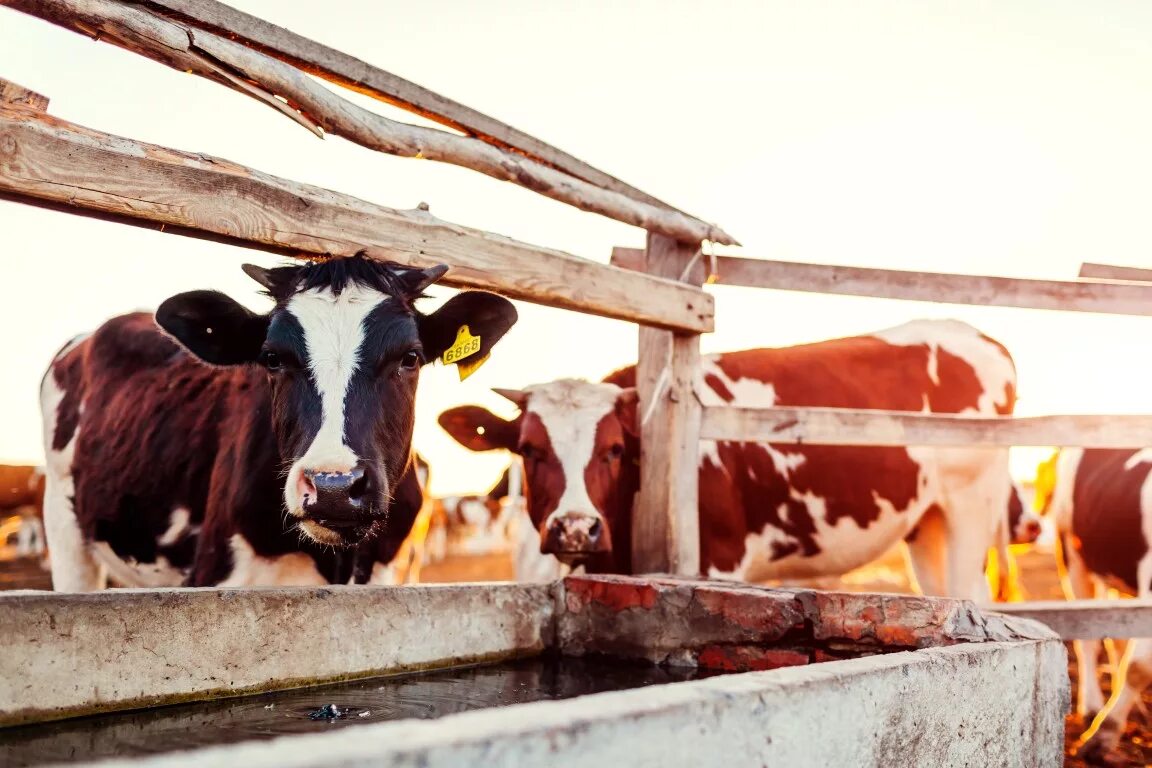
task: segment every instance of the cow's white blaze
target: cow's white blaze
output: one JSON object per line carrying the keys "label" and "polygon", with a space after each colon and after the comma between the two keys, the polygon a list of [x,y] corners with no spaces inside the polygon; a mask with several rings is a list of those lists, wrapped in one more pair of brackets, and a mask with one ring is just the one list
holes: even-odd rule
{"label": "cow's white blaze", "polygon": [[[315,289],[299,293],[288,302],[286,310],[300,322],[309,359],[309,373],[321,399],[321,421],[319,429],[308,449],[291,467],[285,486],[285,503],[291,514],[302,518],[304,500],[299,488],[305,470],[324,472],[349,472],[360,459],[345,442],[345,416],[348,388],[360,361],[360,351],[364,338],[364,321],[372,311],[389,298],[380,292],[357,284],[350,284],[338,296],[328,289]],[[386,496],[389,490],[383,487],[382,491]]]}
{"label": "cow's white blaze", "polygon": [[602,418],[614,411],[621,389],[615,385],[571,379],[565,379],[547,384],[527,387],[527,411],[538,416],[549,436],[550,442],[563,471],[565,481],[563,493],[556,508],[545,522],[546,528],[560,515],[571,512],[594,516],[604,524],[603,517],[590,498],[585,478],[585,470],[593,456],[597,428]]}

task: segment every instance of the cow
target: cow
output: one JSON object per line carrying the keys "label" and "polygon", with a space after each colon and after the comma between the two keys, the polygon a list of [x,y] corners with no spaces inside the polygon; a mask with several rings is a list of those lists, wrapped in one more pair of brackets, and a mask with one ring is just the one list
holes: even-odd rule
{"label": "cow", "polygon": [[461,497],[452,497],[443,500],[447,514],[446,519],[480,532],[480,541],[476,543],[476,547],[490,547],[496,540],[509,541],[513,575],[517,582],[550,582],[565,577],[571,570],[552,555],[541,552],[539,535],[526,509],[523,463],[515,456],[499,480],[486,494]]}
{"label": "cow", "polygon": [[[791,445],[705,441],[699,445],[700,559],[703,576],[758,581],[840,575],[870,561],[917,528],[909,549],[919,584],[927,594],[987,598],[982,562],[1005,518],[1011,486],[1006,449]],[[521,455],[526,467],[528,512],[540,535],[542,551],[591,572],[632,573],[631,510],[639,482],[640,431],[634,365],[611,374],[601,383],[567,379],[516,390],[496,390],[521,408],[519,416],[507,421],[478,406],[461,406],[441,413],[440,426],[471,450],[508,449]],[[695,389],[704,406],[765,407],[776,405],[887,409],[951,414],[1006,415],[1015,407],[1015,364],[1003,346],[964,322],[924,319],[872,334],[783,348],[755,349],[704,356]]]}
{"label": "cow", "polygon": [[[1109,589],[1146,599],[1152,596],[1152,449],[1100,449],[1064,448],[1056,455],[1054,465],[1047,463],[1038,470],[1038,487],[1042,477],[1050,485],[1045,512],[1055,527],[1060,580],[1068,600],[1106,596]],[[1129,659],[1113,675],[1111,699],[1105,704],[1099,680],[1098,658],[1101,646],[1100,640],[1076,640],[1073,644],[1077,660],[1078,682],[1075,711],[1093,724],[1084,735],[1086,757],[1105,758],[1114,751],[1132,708],[1139,704],[1143,690],[1152,682],[1152,639],[1133,640],[1124,655]]]}
{"label": "cow", "polygon": [[267,269],[245,264],[244,269],[275,303],[267,314],[254,313],[219,291],[193,291],[167,298],[153,315],[139,312],[110,319],[89,335],[72,340],[55,356],[40,386],[47,468],[45,519],[55,590],[84,591],[105,587],[108,576],[123,586],[188,586],[314,585],[349,581],[359,556],[390,560],[408,532],[422,499],[411,457],[415,394],[421,366],[446,354],[467,364],[484,359],[516,319],[515,309],[507,299],[484,292],[460,292],[430,314],[419,313],[414,304],[448,267],[413,269],[359,255]]}
{"label": "cow", "polygon": [[0,465],[0,516],[13,515],[19,517],[19,528],[17,534],[16,555],[27,556],[41,554],[44,548],[44,535],[42,522],[45,479],[43,468],[30,465]]}

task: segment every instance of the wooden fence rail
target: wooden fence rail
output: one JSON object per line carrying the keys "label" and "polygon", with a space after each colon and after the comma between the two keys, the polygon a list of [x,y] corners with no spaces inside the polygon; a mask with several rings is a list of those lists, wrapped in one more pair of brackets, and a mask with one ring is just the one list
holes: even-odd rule
{"label": "wooden fence rail", "polygon": [[129,3],[141,5],[172,20],[219,35],[291,64],[301,70],[354,91],[402,108],[500,147],[510,149],[604,189],[612,190],[633,199],[670,210],[676,209],[647,193],[635,188],[555,147],[473,109],[357,58],[214,0],[124,0]]}
{"label": "wooden fence rail", "polygon": [[912,445],[1005,447],[1018,446],[1076,446],[1100,448],[1126,448],[1152,446],[1152,415],[1062,415],[1027,417],[971,417],[874,410],[784,407],[762,408],[740,408],[718,406],[703,409],[701,439],[724,441],[760,441],[780,444],[861,445],[897,446]]}
{"label": "wooden fence rail", "polygon": [[[716,260],[714,282],[724,285],[943,303],[1147,316],[1152,316],[1152,286],[1129,282],[1079,282],[922,272],[826,265],[719,256]],[[639,261],[639,249],[614,248],[612,263],[623,268],[630,268]]]}
{"label": "wooden fence rail", "polygon": [[1086,262],[1081,265],[1079,276],[1083,278],[1110,280],[1121,280],[1143,282],[1152,282],[1152,269],[1146,269],[1131,267],[1101,264]]}
{"label": "wooden fence rail", "polygon": [[986,606],[987,610],[1036,620],[1048,626],[1064,640],[1085,640],[1111,638],[1129,638],[1152,637],[1152,600],[1133,599],[1127,600],[1110,600],[1041,601],[1014,603],[999,603]]}
{"label": "wooden fence rail", "polygon": [[423,267],[439,261],[453,266],[445,284],[496,290],[514,298],[685,332],[711,331],[713,319],[713,298],[696,287],[603,265],[568,254],[442,221],[423,211],[399,211],[328,190],[271,176],[223,159],[173,150],[95,131],[32,110],[0,106],[0,196],[24,202],[53,205],[71,213],[85,212],[124,222],[167,227],[176,232],[296,255],[349,255],[364,247],[374,256]]}
{"label": "wooden fence rail", "polygon": [[706,240],[734,245],[734,239],[720,228],[666,207],[660,207],[597,186],[526,157],[470,137],[394,121],[357,106],[309,79],[301,70],[232,40],[153,14],[141,6],[131,6],[112,0],[4,0],[5,4],[78,33],[109,42],[173,68],[206,77],[256,99],[322,136],[325,132],[334,133],[369,148],[390,154],[434,160],[466,167],[504,181],[513,182],[553,199],[693,244]]}

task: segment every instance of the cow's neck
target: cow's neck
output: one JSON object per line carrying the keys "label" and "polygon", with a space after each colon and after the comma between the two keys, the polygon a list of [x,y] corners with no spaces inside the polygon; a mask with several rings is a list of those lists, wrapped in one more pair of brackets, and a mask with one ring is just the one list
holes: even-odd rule
{"label": "cow's neck", "polygon": [[231,536],[238,533],[243,536],[257,557],[274,558],[293,552],[303,552],[313,557],[321,574],[331,581],[347,581],[351,571],[351,558],[304,540],[284,519],[284,459],[279,449],[273,428],[270,384],[264,371],[254,367],[241,367],[220,372],[232,378],[223,402],[218,404],[221,426],[213,476],[217,479],[209,503],[218,507],[205,516],[215,524],[204,530],[196,561],[188,582],[196,586],[216,584],[227,578],[233,566]]}

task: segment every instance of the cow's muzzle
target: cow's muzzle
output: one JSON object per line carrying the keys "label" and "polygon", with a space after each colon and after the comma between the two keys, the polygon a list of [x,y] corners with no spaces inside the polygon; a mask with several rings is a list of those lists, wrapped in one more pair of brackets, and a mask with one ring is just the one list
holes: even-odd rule
{"label": "cow's muzzle", "polygon": [[375,519],[374,510],[377,493],[377,483],[370,469],[361,461],[346,472],[325,472],[305,469],[300,476],[297,489],[298,497],[302,500],[303,518],[302,529],[314,538],[329,544],[356,544],[370,531]]}
{"label": "cow's muzzle", "polygon": [[541,553],[554,555],[563,562],[570,565],[577,563],[590,555],[611,553],[612,549],[610,532],[603,519],[598,515],[576,512],[568,512],[551,518],[542,534]]}

